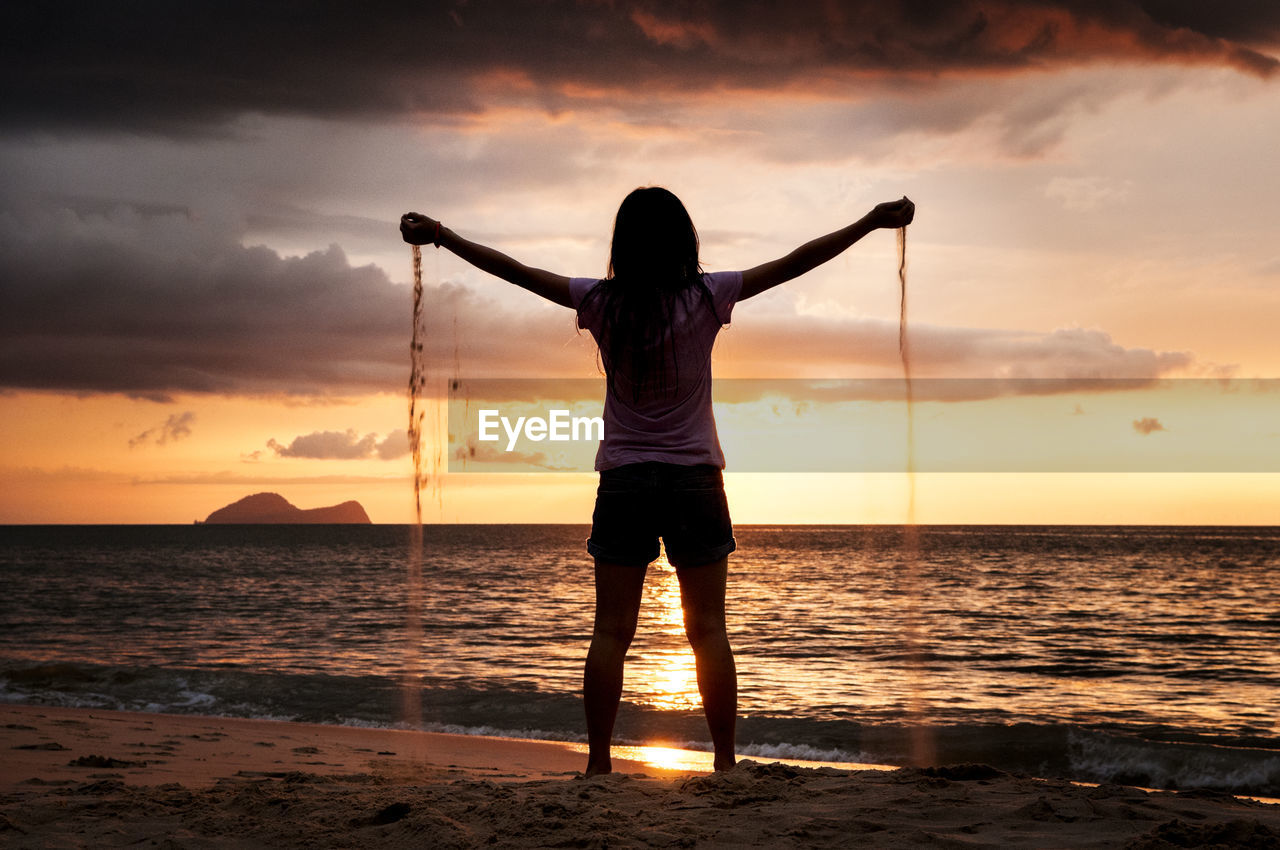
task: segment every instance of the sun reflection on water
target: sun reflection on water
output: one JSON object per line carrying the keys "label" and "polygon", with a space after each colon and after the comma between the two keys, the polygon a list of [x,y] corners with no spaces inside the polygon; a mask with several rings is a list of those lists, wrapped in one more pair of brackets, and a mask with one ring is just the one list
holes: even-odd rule
{"label": "sun reflection on water", "polygon": [[637,636],[633,648],[634,657],[629,660],[627,674],[627,698],[642,704],[662,709],[701,709],[701,700],[697,689],[695,660],[684,634],[683,615],[678,578],[664,551],[651,567],[645,585]]}
{"label": "sun reflection on water", "polygon": [[[714,756],[713,752],[683,749],[665,746],[615,746],[611,750],[614,759],[637,762],[654,769],[681,772],[692,772],[709,773],[713,771]],[[896,765],[877,763],[843,762],[828,762],[788,758],[744,756],[744,760],[748,759],[763,763],[778,763],[807,768],[827,767],[851,771],[869,770],[890,771],[897,769]],[[585,755],[589,748],[584,744],[574,744],[569,747],[574,751]]]}
{"label": "sun reflection on water", "polygon": [[640,762],[657,769],[677,771],[711,772],[713,768],[714,753],[657,746],[614,746],[611,752],[616,758]]}

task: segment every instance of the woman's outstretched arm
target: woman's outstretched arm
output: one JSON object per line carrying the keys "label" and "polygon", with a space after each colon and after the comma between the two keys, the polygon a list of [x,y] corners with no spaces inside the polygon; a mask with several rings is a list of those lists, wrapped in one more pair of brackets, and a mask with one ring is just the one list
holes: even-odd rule
{"label": "woman's outstretched arm", "polygon": [[844,228],[810,241],[783,257],[744,271],[740,301],[744,300],[797,277],[834,258],[875,229],[904,227],[912,221],[914,214],[914,204],[904,196],[901,200],[879,204],[864,217]]}
{"label": "woman's outstretched arm", "polygon": [[527,266],[496,250],[461,237],[435,220],[418,213],[411,212],[402,216],[400,228],[405,242],[417,245],[434,244],[447,249],[475,267],[545,298],[561,306],[572,307],[568,277]]}

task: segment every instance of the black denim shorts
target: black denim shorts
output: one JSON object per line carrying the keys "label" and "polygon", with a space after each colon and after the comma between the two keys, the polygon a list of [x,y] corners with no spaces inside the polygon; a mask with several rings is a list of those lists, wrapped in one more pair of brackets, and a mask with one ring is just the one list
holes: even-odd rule
{"label": "black denim shorts", "polygon": [[646,566],[659,556],[659,537],[664,542],[670,563],[677,568],[695,567],[717,561],[736,549],[721,470],[711,465],[685,466],[659,462],[640,462],[602,471],[592,520],[591,535],[587,542],[588,552],[600,560],[621,565]]}

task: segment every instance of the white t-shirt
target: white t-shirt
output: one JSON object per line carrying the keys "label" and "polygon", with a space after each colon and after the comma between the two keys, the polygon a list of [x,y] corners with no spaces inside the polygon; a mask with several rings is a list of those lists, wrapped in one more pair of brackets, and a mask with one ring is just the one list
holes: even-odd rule
{"label": "white t-shirt", "polygon": [[[672,323],[672,345],[662,346],[655,340],[654,349],[663,351],[665,374],[676,383],[673,390],[636,402],[608,390],[604,408],[604,438],[597,453],[595,469],[604,470],[635,462],[658,461],[680,465],[710,464],[723,469],[726,463],[718,439],[712,408],[711,353],[717,333],[728,323],[742,287],[742,272],[719,272],[702,275],[714,303],[713,311],[696,285],[683,290],[674,305]],[[590,331],[599,346],[602,334],[604,298],[586,298],[592,289],[608,282],[590,278],[571,278],[570,287],[571,302],[578,313],[578,325]]]}

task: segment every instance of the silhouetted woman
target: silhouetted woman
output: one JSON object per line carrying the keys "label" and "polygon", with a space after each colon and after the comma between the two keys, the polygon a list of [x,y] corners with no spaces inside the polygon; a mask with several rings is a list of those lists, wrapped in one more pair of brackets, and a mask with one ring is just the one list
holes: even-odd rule
{"label": "silhouetted woman", "polygon": [[714,768],[721,771],[735,764],[736,670],[724,623],[727,560],[735,545],[722,479],[725,464],[712,413],[710,355],[718,331],[729,322],[734,305],[823,264],[875,229],[903,227],[913,219],[914,206],[908,199],[880,204],[858,221],[800,247],[784,257],[742,272],[702,272],[697,232],[681,201],[665,188],[638,188],[623,200],[615,220],[607,278],[570,278],[524,265],[495,250],[464,239],[427,216],[408,212],[400,222],[407,243],[444,247],[476,267],[577,312],[578,326],[589,330],[598,345],[607,380],[603,438],[595,462],[600,479],[587,549],[594,558],[596,603],[593,636],[585,667],[584,696],[589,741],[588,776],[610,772],[612,732],[622,689],[624,659],[635,632],[647,564],[658,558],[660,537],[679,580],[686,633],[695,655],[698,685],[715,751]]}

